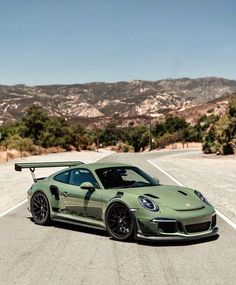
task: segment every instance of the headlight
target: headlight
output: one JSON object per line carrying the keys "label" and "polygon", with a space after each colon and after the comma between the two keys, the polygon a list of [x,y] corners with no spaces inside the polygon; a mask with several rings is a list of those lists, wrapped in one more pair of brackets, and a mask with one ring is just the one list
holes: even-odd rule
{"label": "headlight", "polygon": [[205,196],[200,192],[196,190],[193,192],[204,202],[209,205],[210,205],[210,204]]}
{"label": "headlight", "polygon": [[159,208],[153,201],[148,198],[144,196],[140,196],[138,199],[139,203],[145,208],[151,211],[158,211],[159,209]]}

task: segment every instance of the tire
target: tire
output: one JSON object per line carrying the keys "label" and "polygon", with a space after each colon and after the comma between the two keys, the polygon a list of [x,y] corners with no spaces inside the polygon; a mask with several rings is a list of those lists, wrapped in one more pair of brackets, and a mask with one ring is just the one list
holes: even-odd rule
{"label": "tire", "polygon": [[129,210],[124,204],[120,203],[113,203],[108,209],[106,215],[106,228],[109,234],[113,239],[121,241],[125,241],[129,240],[133,237],[134,231],[134,219],[131,212]]}
{"label": "tire", "polygon": [[48,200],[46,196],[46,195],[41,192],[36,192],[31,199],[30,207],[33,219],[36,224],[41,225],[46,225],[50,224],[51,220],[50,213],[50,208]]}

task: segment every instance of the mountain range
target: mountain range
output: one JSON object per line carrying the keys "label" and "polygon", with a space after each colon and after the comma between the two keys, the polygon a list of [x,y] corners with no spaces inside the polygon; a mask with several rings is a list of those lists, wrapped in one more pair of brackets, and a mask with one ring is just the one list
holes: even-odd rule
{"label": "mountain range", "polygon": [[28,107],[33,104],[38,104],[47,110],[50,115],[62,116],[68,119],[72,119],[87,125],[98,124],[103,125],[115,119],[123,123],[123,125],[128,124],[132,121],[135,124],[142,123],[151,116],[153,120],[160,120],[170,114],[182,116],[186,118],[189,122],[193,122],[200,113],[223,112],[227,105],[227,96],[236,93],[236,81],[214,77],[205,77],[194,79],[187,78],[173,79],[168,79],[153,81],[136,80],[124,82],[111,83],[97,82],[84,84],[62,85],[52,85],[36,86],[16,85],[12,86],[4,85],[0,85],[0,125],[9,122],[13,122],[18,120],[24,116]]}

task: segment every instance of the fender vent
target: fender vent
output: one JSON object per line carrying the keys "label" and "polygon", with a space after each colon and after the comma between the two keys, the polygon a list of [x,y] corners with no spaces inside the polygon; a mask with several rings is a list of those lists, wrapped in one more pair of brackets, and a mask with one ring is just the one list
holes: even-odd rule
{"label": "fender vent", "polygon": [[125,194],[123,192],[117,192],[115,198],[120,198]]}
{"label": "fender vent", "polygon": [[52,196],[55,200],[59,200],[59,192],[58,187],[54,185],[50,185],[50,191]]}

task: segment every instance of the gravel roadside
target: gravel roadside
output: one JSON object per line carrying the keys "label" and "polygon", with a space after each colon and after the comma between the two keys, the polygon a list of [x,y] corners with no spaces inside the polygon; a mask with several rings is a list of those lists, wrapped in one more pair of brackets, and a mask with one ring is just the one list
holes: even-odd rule
{"label": "gravel roadside", "polygon": [[218,210],[235,223],[236,223],[236,156],[226,156],[224,157],[212,155],[205,155],[200,151],[196,151],[188,153],[178,154],[173,153],[168,156],[163,157],[153,160],[153,162],[166,171],[187,187],[200,190],[214,206]]}
{"label": "gravel roadside", "polygon": [[[25,157],[27,158],[13,160],[6,163],[1,163],[0,166],[0,214],[10,208],[22,201],[26,199],[26,193],[30,186],[32,185],[33,181],[31,176],[29,170],[24,170],[21,172],[16,172],[14,169],[14,164],[17,162],[32,162],[59,161],[63,161],[76,160],[86,162],[84,163],[92,162],[113,153],[113,152],[103,149],[98,152],[89,151],[73,152],[68,152],[52,154],[37,156]],[[40,169],[36,171],[36,177],[42,177],[47,176],[56,171],[60,170],[60,168],[49,168],[47,169]]]}

